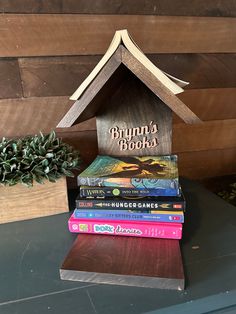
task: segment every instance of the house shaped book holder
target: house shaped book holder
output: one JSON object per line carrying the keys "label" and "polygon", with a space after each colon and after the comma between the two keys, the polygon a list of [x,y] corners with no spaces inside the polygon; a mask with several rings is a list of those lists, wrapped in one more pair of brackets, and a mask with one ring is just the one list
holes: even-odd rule
{"label": "house shaped book holder", "polygon": [[[57,127],[69,127],[75,124],[96,116],[98,145],[99,155],[128,156],[171,155],[172,135],[172,111],[187,123],[198,123],[202,121],[175,95],[184,91],[182,87],[188,84],[160,70],[146,57],[132,40],[126,30],[116,32],[109,48],[99,63],[70,98],[76,101],[60,122]],[[146,238],[124,237],[118,237],[102,235],[91,235],[79,234],[60,270],[61,278],[70,280],[157,288],[176,289],[180,290],[184,288],[184,275],[181,254],[178,240],[170,240]]]}

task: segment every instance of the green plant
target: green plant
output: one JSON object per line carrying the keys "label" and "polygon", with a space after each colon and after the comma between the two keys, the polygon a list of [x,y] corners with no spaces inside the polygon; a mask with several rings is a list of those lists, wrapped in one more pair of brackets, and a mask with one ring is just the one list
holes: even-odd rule
{"label": "green plant", "polygon": [[218,195],[225,200],[230,203],[236,206],[236,183],[232,183],[231,185],[230,183],[228,190],[225,190],[218,192]]}
{"label": "green plant", "polygon": [[34,181],[41,183],[46,179],[52,182],[54,182],[62,176],[73,176],[72,169],[78,169],[81,160],[78,151],[72,150],[74,149],[67,144],[63,143],[61,139],[57,137],[53,130],[50,134],[44,135],[40,132],[39,135],[25,137],[18,139],[10,139],[2,138],[0,145],[0,183],[3,185],[7,185],[11,186],[20,183],[24,184],[28,186],[32,186]]}

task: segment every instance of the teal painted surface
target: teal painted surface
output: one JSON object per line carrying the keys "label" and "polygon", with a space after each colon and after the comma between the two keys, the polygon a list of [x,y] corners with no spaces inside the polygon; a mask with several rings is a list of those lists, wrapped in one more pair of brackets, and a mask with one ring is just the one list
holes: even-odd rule
{"label": "teal painted surface", "polygon": [[[184,227],[184,238],[181,243],[186,277],[186,291],[174,291],[107,285],[91,285],[77,282],[63,281],[59,279],[59,269],[76,236],[69,233],[67,229],[67,221],[70,213],[27,221],[0,225],[0,314],[32,314],[37,313],[78,314],[111,314],[142,313],[151,312],[160,314],[171,313],[217,313],[234,313],[236,301],[236,209],[219,198],[192,181],[182,180],[182,184],[186,197],[187,206],[186,213],[186,221]],[[71,205],[76,197],[74,192]]]}

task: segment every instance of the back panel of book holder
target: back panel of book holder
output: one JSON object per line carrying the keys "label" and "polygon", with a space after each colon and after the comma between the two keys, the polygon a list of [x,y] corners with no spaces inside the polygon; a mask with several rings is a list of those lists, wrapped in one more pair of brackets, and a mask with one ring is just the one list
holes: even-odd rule
{"label": "back panel of book holder", "polygon": [[104,155],[124,156],[131,155],[136,156],[159,155],[167,155],[171,153],[172,132],[172,111],[135,76],[131,72],[127,71],[120,86],[115,90],[113,94],[107,101],[105,108],[102,113],[97,115],[97,130],[99,154]]}

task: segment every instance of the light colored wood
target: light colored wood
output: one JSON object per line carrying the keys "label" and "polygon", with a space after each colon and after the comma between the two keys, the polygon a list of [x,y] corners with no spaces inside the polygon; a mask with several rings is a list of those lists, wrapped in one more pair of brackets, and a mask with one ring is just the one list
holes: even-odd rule
{"label": "light colored wood", "polygon": [[69,211],[68,207],[67,190],[66,178],[62,178],[55,183],[52,183],[48,181],[45,181],[45,184],[39,184],[35,183],[33,187],[29,188],[25,186],[20,184],[10,187],[0,186],[0,223],[4,223],[35,218],[57,214]]}
{"label": "light colored wood", "polygon": [[162,53],[170,53],[174,52],[179,53],[214,52],[236,52],[235,40],[236,32],[236,22],[234,18],[197,17],[182,17],[126,15],[75,15],[65,14],[61,15],[53,14],[28,14],[24,15],[18,14],[2,14],[0,17],[0,27],[1,31],[0,44],[0,57],[27,56],[32,56],[90,54],[103,54],[107,48],[114,33],[117,29],[122,29],[127,28],[132,36],[140,47],[145,47],[144,52],[149,53],[161,52]]}

